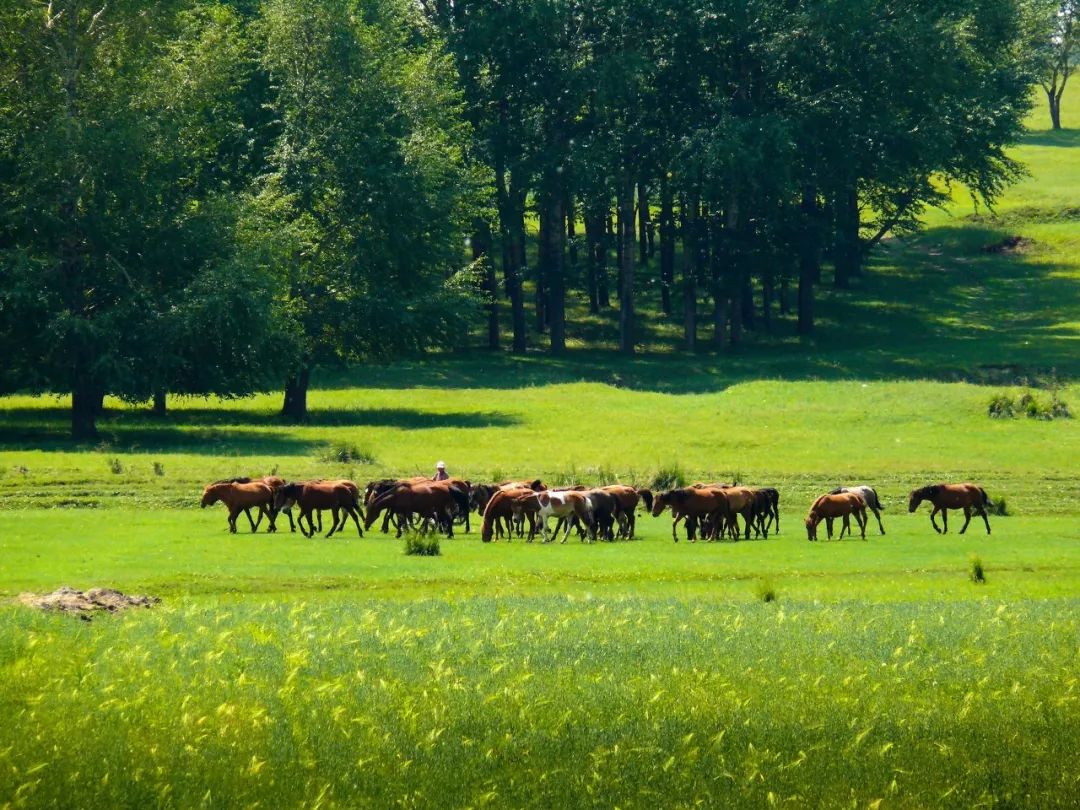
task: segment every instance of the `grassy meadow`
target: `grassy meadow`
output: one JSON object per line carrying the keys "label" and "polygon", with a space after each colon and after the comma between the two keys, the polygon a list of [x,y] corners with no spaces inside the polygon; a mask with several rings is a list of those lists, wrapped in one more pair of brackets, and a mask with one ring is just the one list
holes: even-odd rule
{"label": "grassy meadow", "polygon": [[[65,397],[0,398],[0,717],[0,807],[562,807],[579,806],[1070,807],[1080,788],[1080,420],[989,419],[994,395],[1059,397],[1080,413],[1080,130],[1050,133],[1044,109],[1035,110],[1028,139],[1015,151],[1031,172],[992,212],[972,211],[959,189],[951,211],[931,213],[924,234],[887,243],[852,291],[820,290],[818,334],[800,339],[788,318],[750,335],[740,352],[679,352],[679,328],[650,308],[651,267],[642,271],[643,353],[631,360],[614,356],[615,315],[589,316],[581,300],[570,301],[572,349],[562,358],[475,353],[319,373],[305,426],[282,424],[279,393],[238,401],[171,400],[166,418],[109,399],[98,444],[67,441]],[[781,489],[782,533],[763,542],[672,544],[669,518],[638,517],[640,540],[613,544],[481,544],[477,532],[443,542],[440,558],[405,557],[401,542],[374,532],[308,540],[295,533],[228,535],[223,510],[196,508],[203,483],[233,474],[378,477],[428,472],[441,457],[454,475],[486,481],[527,474],[554,483],[732,479]],[[886,505],[884,537],[871,519],[867,541],[807,543],[801,521],[812,497],[839,484],[876,484]],[[914,486],[946,479],[978,481],[1011,513],[960,535],[955,512],[946,537],[933,534],[926,509],[907,515],[906,495]],[[17,594],[62,586],[109,586],[162,597],[158,607],[80,621],[15,605]],[[1068,94],[1064,123],[1080,123],[1080,106]],[[1010,235],[1024,237],[1016,250],[986,251]],[[978,560],[986,582],[971,579]]]}

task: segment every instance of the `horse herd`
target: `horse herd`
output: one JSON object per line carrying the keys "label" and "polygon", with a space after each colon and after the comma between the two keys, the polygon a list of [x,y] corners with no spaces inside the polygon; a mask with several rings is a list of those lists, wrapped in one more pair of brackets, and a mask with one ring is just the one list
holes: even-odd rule
{"label": "horse herd", "polygon": [[[634,539],[639,505],[656,518],[670,508],[672,516],[672,539],[679,542],[678,525],[682,523],[688,541],[763,538],[780,530],[779,490],[707,482],[658,492],[624,485],[549,488],[540,480],[509,481],[488,485],[451,478],[437,482],[423,477],[371,481],[362,492],[357,484],[346,479],[290,482],[278,476],[235,478],[218,481],[204,487],[202,508],[221,502],[227,506],[230,532],[236,533],[239,514],[245,514],[254,533],[266,517],[269,532],[276,532],[276,520],[282,512],[307,538],[323,530],[322,512],[331,512],[330,536],[346,528],[351,518],[360,537],[382,517],[381,531],[388,534],[392,524],[399,538],[405,531],[440,531],[453,538],[455,525],[462,525],[468,534],[472,512],[482,517],[481,538],[485,543],[516,536],[530,542],[540,533],[546,544],[561,534],[563,544],[575,529],[582,541]],[[833,539],[835,519],[843,521],[839,538],[852,531],[850,519],[854,517],[862,539],[866,540],[867,510],[876,518],[882,536],[885,532],[881,517],[882,505],[875,488],[866,485],[838,488],[815,499],[805,520],[808,540],[816,542],[818,526],[824,521],[828,539]],[[981,516],[990,535],[987,507],[992,504],[983,488],[967,483],[929,485],[910,492],[908,508],[913,513],[924,500],[933,505],[930,521],[937,533],[948,532],[948,509],[962,510],[966,519],[959,533],[965,533],[973,514]],[[551,518],[557,518],[553,533],[547,528]],[[939,527],[935,518],[940,512],[943,526]]]}

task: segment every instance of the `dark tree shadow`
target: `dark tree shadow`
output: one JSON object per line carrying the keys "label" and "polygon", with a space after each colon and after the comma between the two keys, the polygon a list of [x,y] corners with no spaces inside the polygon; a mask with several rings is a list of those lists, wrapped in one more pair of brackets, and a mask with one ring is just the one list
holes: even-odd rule
{"label": "dark tree shadow", "polygon": [[1021,141],[1024,145],[1035,146],[1070,148],[1080,146],[1080,129],[1064,129],[1060,130],[1052,130],[1032,131],[1025,135]]}

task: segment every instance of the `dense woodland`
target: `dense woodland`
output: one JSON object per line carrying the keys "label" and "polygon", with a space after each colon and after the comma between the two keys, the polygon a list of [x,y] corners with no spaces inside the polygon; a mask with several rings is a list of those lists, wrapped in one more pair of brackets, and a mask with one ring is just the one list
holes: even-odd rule
{"label": "dense woodland", "polygon": [[[791,305],[801,333],[813,331],[815,285],[847,286],[881,239],[915,230],[926,207],[942,204],[956,183],[986,205],[1023,172],[1005,150],[1020,137],[1033,86],[1042,82],[1053,111],[1071,71],[1073,0],[261,0],[13,0],[0,6],[0,338],[5,348],[0,391],[71,392],[73,436],[91,438],[106,393],[164,410],[167,394],[237,396],[284,387],[283,415],[303,420],[310,373],[316,365],[383,359],[423,350],[479,343],[562,353],[575,326],[566,318],[568,294],[586,296],[591,310],[618,309],[621,351],[635,351],[635,310],[643,299],[683,325],[686,349],[732,347]],[[659,282],[641,290],[641,266],[648,264]]]}

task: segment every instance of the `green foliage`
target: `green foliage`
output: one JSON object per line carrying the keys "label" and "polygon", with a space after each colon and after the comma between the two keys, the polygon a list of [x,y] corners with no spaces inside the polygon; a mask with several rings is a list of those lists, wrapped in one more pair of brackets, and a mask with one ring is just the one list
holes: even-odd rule
{"label": "green foliage", "polygon": [[766,579],[759,579],[755,586],[755,593],[758,599],[764,603],[768,603],[776,601],[778,597],[776,589],[772,582]]}
{"label": "green foliage", "polygon": [[1048,400],[1040,398],[1035,392],[1027,391],[1017,399],[1008,394],[996,394],[991,398],[988,410],[990,418],[1007,419],[1022,414],[1029,418],[1041,421],[1052,421],[1056,419],[1072,419],[1072,413],[1066,402],[1060,398],[1056,389]]}
{"label": "green foliage", "polygon": [[657,491],[668,490],[673,488],[685,486],[688,482],[688,477],[682,466],[677,462],[673,462],[659,468],[650,481],[649,488]]}
{"label": "green foliage", "polygon": [[360,464],[371,465],[376,463],[376,458],[370,451],[355,444],[343,443],[338,443],[327,448],[320,458],[325,461],[343,464]]}
{"label": "green foliage", "polygon": [[422,534],[410,532],[404,536],[403,548],[405,556],[423,556],[428,557],[441,556],[440,536],[436,533]]}
{"label": "green foliage", "polygon": [[970,572],[969,574],[971,581],[975,584],[985,584],[986,580],[984,568],[981,558],[976,555],[972,555],[969,561]]}
{"label": "green foliage", "polygon": [[986,508],[988,514],[1004,517],[1012,515],[1009,509],[1008,498],[1004,495],[998,494],[994,499]]}

